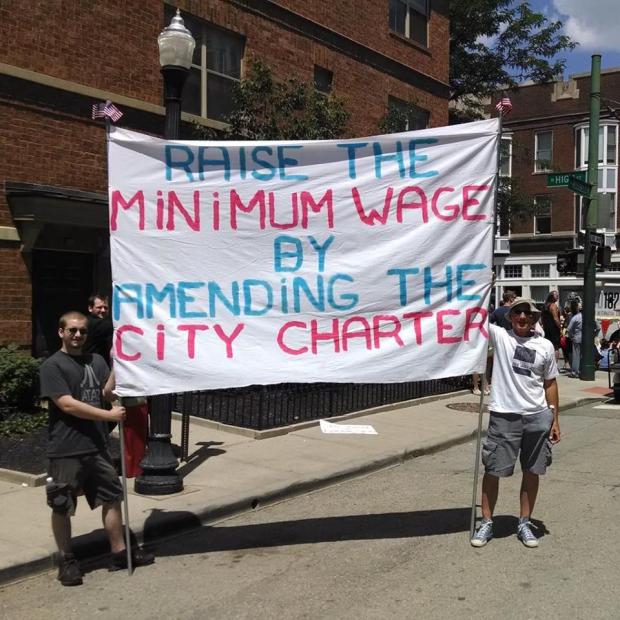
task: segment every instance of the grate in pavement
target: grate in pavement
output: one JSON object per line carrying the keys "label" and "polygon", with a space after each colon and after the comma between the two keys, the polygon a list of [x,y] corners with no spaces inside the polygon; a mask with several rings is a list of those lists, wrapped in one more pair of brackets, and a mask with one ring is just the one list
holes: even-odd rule
{"label": "grate in pavement", "polygon": [[[479,413],[479,403],[461,402],[463,403],[451,403],[446,405],[448,408],[459,411],[463,412],[472,413]],[[485,405],[483,405],[483,410],[484,412],[488,411],[488,407]]]}

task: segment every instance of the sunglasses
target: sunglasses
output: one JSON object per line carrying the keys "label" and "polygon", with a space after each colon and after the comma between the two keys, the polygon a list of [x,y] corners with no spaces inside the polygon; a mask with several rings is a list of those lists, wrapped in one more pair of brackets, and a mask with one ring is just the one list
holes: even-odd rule
{"label": "sunglasses", "polygon": [[88,334],[88,330],[86,328],[82,328],[72,327],[70,328],[65,328],[65,331],[68,332],[73,335],[77,334],[78,332],[82,335],[86,335]]}
{"label": "sunglasses", "polygon": [[527,317],[531,317],[533,314],[534,313],[530,310],[513,310],[512,313],[513,314],[516,316],[521,316],[519,315],[523,314]]}

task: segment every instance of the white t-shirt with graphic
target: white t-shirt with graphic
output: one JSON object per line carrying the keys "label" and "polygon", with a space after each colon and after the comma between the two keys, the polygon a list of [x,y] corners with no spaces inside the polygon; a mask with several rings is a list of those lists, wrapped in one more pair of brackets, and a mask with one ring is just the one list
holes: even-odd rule
{"label": "white t-shirt with graphic", "polygon": [[528,337],[520,337],[510,331],[489,323],[491,343],[494,347],[494,357],[491,394],[488,406],[490,411],[505,413],[534,414],[544,411],[548,408],[545,396],[544,381],[554,379],[558,373],[553,345],[550,341],[536,334]]}

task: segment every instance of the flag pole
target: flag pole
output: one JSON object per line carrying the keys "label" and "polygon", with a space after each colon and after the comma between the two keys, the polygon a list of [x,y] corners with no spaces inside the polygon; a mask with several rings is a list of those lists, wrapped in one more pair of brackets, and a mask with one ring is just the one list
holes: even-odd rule
{"label": "flag pole", "polygon": [[133,570],[132,559],[131,540],[129,522],[128,499],[125,454],[124,422],[122,419],[119,424],[120,440],[121,462],[123,497],[123,504],[125,535],[125,539],[127,558],[127,565],[128,573],[131,577]]}
{"label": "flag pole", "polygon": [[[121,460],[121,465],[123,497],[123,515],[125,534],[125,539],[127,558],[127,567],[130,577],[133,572],[131,540],[129,520],[127,482],[125,456],[125,443],[124,422],[122,419],[119,424]],[[105,104],[94,104],[92,107],[92,119],[104,117],[105,125],[106,141],[109,145],[111,125],[111,120],[110,112],[116,115],[113,119],[117,120],[122,116],[122,112],[115,107],[109,99]],[[108,108],[112,108],[111,112]]]}
{"label": "flag pole", "polygon": [[[474,535],[477,511],[478,482],[480,466],[480,457],[482,438],[482,425],[485,385],[489,361],[489,353],[487,349],[487,354],[485,363],[484,374],[481,378],[481,384],[482,388],[479,402],[479,406],[474,468],[474,473],[472,489],[472,502],[470,520],[470,530],[469,534],[471,539]],[[497,219],[498,201],[500,176],[501,162],[501,143],[503,124],[503,109],[502,105],[505,95],[503,94],[497,109],[499,110],[498,127],[497,165],[495,193],[494,194],[494,226]],[[491,237],[491,265],[493,265],[495,231],[494,228]]]}

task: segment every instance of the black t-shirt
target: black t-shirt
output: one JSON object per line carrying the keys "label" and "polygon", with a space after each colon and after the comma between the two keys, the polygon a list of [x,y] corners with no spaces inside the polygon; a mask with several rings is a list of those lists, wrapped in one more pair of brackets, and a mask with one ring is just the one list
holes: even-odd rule
{"label": "black t-shirt", "polygon": [[108,440],[108,428],[106,422],[83,419],[65,413],[57,407],[51,398],[67,395],[98,408],[103,408],[102,389],[109,376],[110,372],[104,360],[98,354],[88,354],[81,356],[72,356],[59,350],[44,362],[40,369],[41,397],[49,399],[49,425],[48,432],[49,440],[47,456],[51,458],[73,456],[96,453],[106,449]]}
{"label": "black t-shirt", "polygon": [[89,314],[88,321],[88,328],[89,332],[83,348],[83,353],[96,353],[102,356],[108,365],[110,365],[110,350],[112,346],[114,329],[111,317],[100,318]]}

